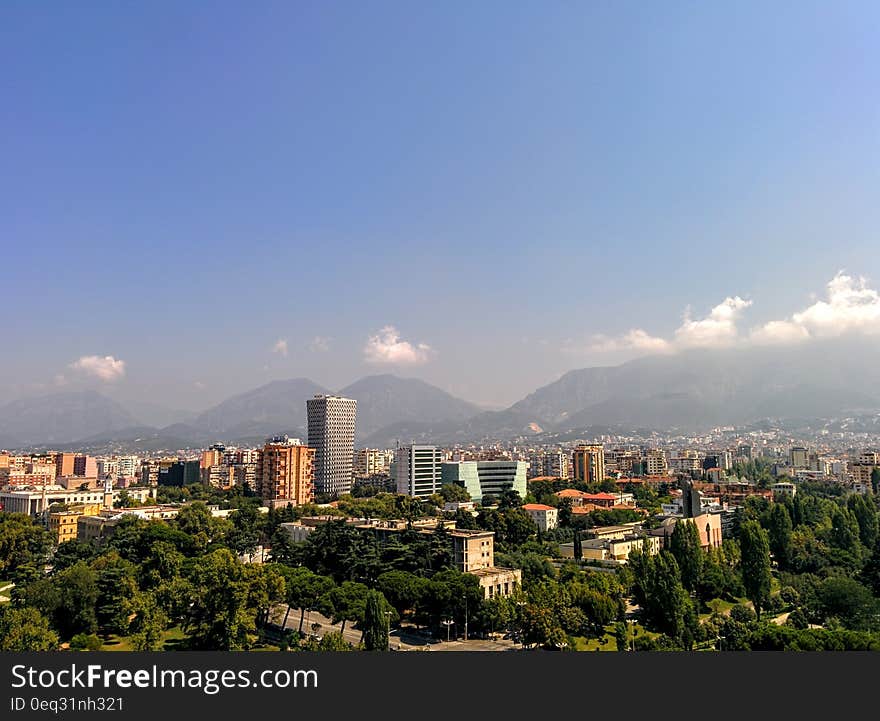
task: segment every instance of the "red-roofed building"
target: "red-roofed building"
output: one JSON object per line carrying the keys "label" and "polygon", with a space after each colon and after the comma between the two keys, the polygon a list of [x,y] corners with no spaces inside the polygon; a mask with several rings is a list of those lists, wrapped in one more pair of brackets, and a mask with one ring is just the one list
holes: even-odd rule
{"label": "red-roofed building", "polygon": [[608,493],[596,493],[594,494],[584,494],[582,498],[584,502],[592,503],[602,508],[611,508],[618,502],[619,498],[618,494]]}
{"label": "red-roofed building", "polygon": [[589,494],[572,488],[568,488],[560,491],[554,494],[561,500],[567,499],[571,500],[573,509],[584,504],[584,498]]}
{"label": "red-roofed building", "polygon": [[637,485],[646,484],[653,486],[658,486],[662,484],[673,485],[677,485],[678,481],[675,477],[660,475],[650,475],[639,477],[624,477],[616,479],[615,482],[619,487],[624,487],[629,484]]}
{"label": "red-roofed building", "polygon": [[522,506],[539,529],[543,532],[554,529],[558,526],[558,510],[552,506],[534,503],[535,504],[526,504]]}
{"label": "red-roofed building", "polygon": [[552,482],[560,480],[559,477],[551,476],[537,476],[528,479],[528,483],[537,482]]}
{"label": "red-roofed building", "polygon": [[572,507],[571,512],[576,515],[588,514],[596,510],[600,510],[600,507],[592,503],[585,503],[581,505],[576,505]]}

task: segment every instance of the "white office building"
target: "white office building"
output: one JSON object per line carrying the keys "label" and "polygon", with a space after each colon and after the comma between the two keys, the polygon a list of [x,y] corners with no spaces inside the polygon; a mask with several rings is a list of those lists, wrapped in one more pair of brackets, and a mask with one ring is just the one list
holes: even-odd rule
{"label": "white office building", "polygon": [[435,493],[439,493],[442,483],[442,467],[443,455],[440,449],[432,445],[413,445],[402,447],[397,450],[395,468],[397,489],[398,493],[419,498],[426,498]]}
{"label": "white office building", "polygon": [[314,470],[314,486],[316,492],[341,494],[351,492],[353,473],[354,439],[356,419],[356,400],[338,396],[324,395],[317,395],[307,401],[308,433],[308,445],[315,449]]}

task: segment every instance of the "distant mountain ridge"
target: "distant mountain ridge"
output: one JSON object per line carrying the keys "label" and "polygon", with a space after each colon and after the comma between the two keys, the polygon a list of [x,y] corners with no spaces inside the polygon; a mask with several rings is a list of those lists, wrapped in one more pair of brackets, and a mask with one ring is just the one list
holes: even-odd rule
{"label": "distant mountain ridge", "polygon": [[[664,430],[674,429],[696,431],[720,425],[751,423],[765,418],[838,418],[880,411],[880,346],[872,342],[815,341],[801,346],[691,351],[670,355],[643,357],[620,365],[573,370],[502,411],[486,411],[423,381],[386,374],[365,377],[341,389],[338,393],[358,400],[357,445],[385,446],[412,441],[446,443],[525,437],[609,426]],[[306,400],[316,394],[332,392],[305,377],[272,382],[224,400],[187,422],[160,428],[149,427],[116,402],[93,391],[64,393],[15,401],[0,408],[0,446],[57,445],[79,441],[124,443],[126,433],[131,441],[151,446],[165,441],[196,445],[218,441],[255,443],[269,435],[283,432],[306,439]]]}
{"label": "distant mountain ridge", "polygon": [[11,447],[32,443],[62,443],[102,433],[112,432],[137,425],[136,419],[117,402],[91,390],[79,391],[69,391],[15,400],[0,407],[0,446]]}

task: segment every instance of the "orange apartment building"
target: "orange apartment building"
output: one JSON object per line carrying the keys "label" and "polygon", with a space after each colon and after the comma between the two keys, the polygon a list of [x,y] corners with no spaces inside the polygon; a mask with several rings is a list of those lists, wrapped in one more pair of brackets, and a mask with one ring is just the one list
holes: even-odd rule
{"label": "orange apartment building", "polygon": [[256,493],[263,498],[264,504],[271,507],[284,506],[288,504],[299,505],[312,502],[314,495],[314,465],[315,449],[286,441],[274,440],[265,444],[260,455],[256,475]]}

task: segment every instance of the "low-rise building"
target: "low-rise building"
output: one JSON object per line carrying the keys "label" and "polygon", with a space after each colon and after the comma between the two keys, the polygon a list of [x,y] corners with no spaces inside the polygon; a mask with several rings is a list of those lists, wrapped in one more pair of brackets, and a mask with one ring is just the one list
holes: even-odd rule
{"label": "low-rise building", "polygon": [[[82,490],[75,488],[69,490],[62,487],[54,486],[36,487],[0,491],[0,510],[13,513],[23,513],[34,517],[46,511],[54,504],[104,504],[104,489],[92,489]],[[127,493],[128,497],[142,503],[154,497],[155,489],[139,487],[131,487],[124,489],[112,489],[112,503],[118,502],[122,493]]]}
{"label": "low-rise building", "polygon": [[664,519],[660,527],[650,530],[647,534],[661,539],[664,546],[671,537],[676,523],[681,522],[694,523],[700,536],[701,547],[705,549],[712,547],[717,548],[721,547],[723,538],[722,529],[722,513],[703,513],[692,517],[671,517]]}
{"label": "low-rise building", "polygon": [[541,532],[545,532],[554,529],[558,526],[558,510],[552,506],[534,503],[535,504],[526,504],[522,506]]}
{"label": "low-rise building", "polygon": [[80,516],[77,520],[77,540],[88,542],[93,541],[100,542],[107,537],[111,536],[121,516],[110,517],[99,515],[92,516]]}
{"label": "low-rise building", "polygon": [[280,524],[281,529],[289,535],[291,541],[297,543],[306,541],[309,535],[315,531],[316,526],[311,526],[298,522],[286,522]]}
{"label": "low-rise building", "polygon": [[794,497],[796,493],[797,489],[795,484],[790,482],[780,482],[772,485],[771,488],[774,494],[782,494]]}
{"label": "low-rise building", "polygon": [[522,584],[522,573],[520,569],[493,567],[487,567],[470,572],[477,577],[485,598],[492,598],[498,596],[508,597]]}
{"label": "low-rise building", "polygon": [[76,540],[78,536],[77,524],[79,518],[85,515],[99,515],[101,508],[101,504],[77,504],[65,507],[61,506],[56,510],[50,509],[48,516],[48,529],[52,536],[55,543],[60,544],[70,540]]}

